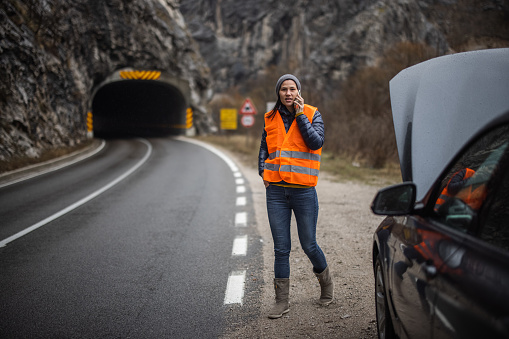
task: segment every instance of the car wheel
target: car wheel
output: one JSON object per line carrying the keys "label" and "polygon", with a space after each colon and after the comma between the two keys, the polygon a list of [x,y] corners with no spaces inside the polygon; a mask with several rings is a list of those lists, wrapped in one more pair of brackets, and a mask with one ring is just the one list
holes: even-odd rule
{"label": "car wheel", "polygon": [[385,283],[380,258],[377,254],[374,273],[375,273],[375,292],[376,314],[378,334],[378,339],[393,339],[398,337],[395,334],[390,313],[388,308],[388,304],[386,295],[385,291]]}

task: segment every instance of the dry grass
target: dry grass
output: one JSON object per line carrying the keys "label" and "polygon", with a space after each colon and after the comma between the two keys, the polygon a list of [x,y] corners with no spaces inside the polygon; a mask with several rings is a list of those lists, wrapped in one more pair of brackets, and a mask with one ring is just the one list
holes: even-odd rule
{"label": "dry grass", "polygon": [[[428,45],[408,42],[402,42],[389,47],[376,65],[358,69],[345,80],[328,86],[328,90],[324,91],[303,80],[303,92],[306,102],[317,106],[325,122],[326,145],[323,151],[331,154],[330,159],[343,159],[341,163],[350,164],[354,161],[361,164],[361,168],[377,169],[382,172],[398,163],[397,152],[390,105],[389,80],[403,69],[436,56],[436,51]],[[215,121],[219,126],[219,110],[225,107],[240,107],[245,97],[250,97],[259,111],[255,118],[255,125],[248,129],[243,128],[240,123],[236,134],[249,133],[253,139],[259,140],[263,126],[263,118],[262,113],[266,111],[265,103],[276,100],[273,88],[278,76],[288,71],[271,66],[266,71],[264,76],[246,82],[243,86],[231,88],[219,95],[208,105]],[[209,139],[243,155],[253,152],[253,161],[255,165],[259,145],[244,141],[232,142],[234,136],[229,136],[227,141]],[[342,168],[342,172],[350,172],[347,165],[343,166],[335,161],[330,167],[324,162],[325,168]],[[355,178],[356,169],[352,169],[350,177]]]}
{"label": "dry grass", "polygon": [[[401,176],[398,162],[389,162],[380,168],[375,168],[350,160],[346,157],[334,156],[330,153],[322,153],[321,170],[333,178],[332,179],[340,182],[353,181],[379,186],[384,186],[393,184],[401,181]],[[235,135],[225,136],[214,135],[210,136],[202,136],[197,138],[203,141],[216,145],[233,153],[242,161],[244,165],[257,168],[257,162],[260,139],[244,135]]]}

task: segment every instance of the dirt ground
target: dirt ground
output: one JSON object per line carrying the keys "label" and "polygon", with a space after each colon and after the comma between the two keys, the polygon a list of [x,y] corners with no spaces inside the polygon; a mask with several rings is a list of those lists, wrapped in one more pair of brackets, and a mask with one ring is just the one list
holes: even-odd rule
{"label": "dirt ground", "polygon": [[224,334],[223,338],[377,338],[375,317],[374,284],[371,254],[373,231],[383,218],[372,214],[370,210],[370,204],[379,187],[349,182],[341,182],[325,173],[321,173],[317,188],[320,208],[317,229],[317,241],[326,256],[335,284],[335,300],[329,306],[323,307],[317,303],[320,291],[319,284],[312,271],[311,265],[300,246],[294,220],[292,224],[292,249],[290,259],[291,268],[290,285],[290,311],[279,319],[270,319],[266,316],[274,301],[273,278],[273,244],[267,219],[264,186],[254,166],[248,166],[235,155],[224,151],[235,160],[249,183],[252,191],[258,231],[263,241],[263,279],[265,283],[260,286],[261,303],[259,315],[245,324]]}

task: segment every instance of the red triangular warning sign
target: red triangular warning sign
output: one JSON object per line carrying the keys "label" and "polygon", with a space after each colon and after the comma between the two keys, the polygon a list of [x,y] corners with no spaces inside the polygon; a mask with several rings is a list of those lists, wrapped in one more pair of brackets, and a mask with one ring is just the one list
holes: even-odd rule
{"label": "red triangular warning sign", "polygon": [[254,105],[253,104],[249,98],[246,98],[240,110],[240,113],[243,114],[256,114],[257,112]]}

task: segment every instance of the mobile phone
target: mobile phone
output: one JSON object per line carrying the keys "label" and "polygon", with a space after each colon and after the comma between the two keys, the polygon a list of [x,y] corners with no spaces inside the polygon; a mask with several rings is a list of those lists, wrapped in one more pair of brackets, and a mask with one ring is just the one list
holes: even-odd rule
{"label": "mobile phone", "polygon": [[[298,106],[296,105],[298,104],[294,104],[294,109],[296,110]],[[301,90],[298,90],[298,93],[300,97],[301,95]]]}

